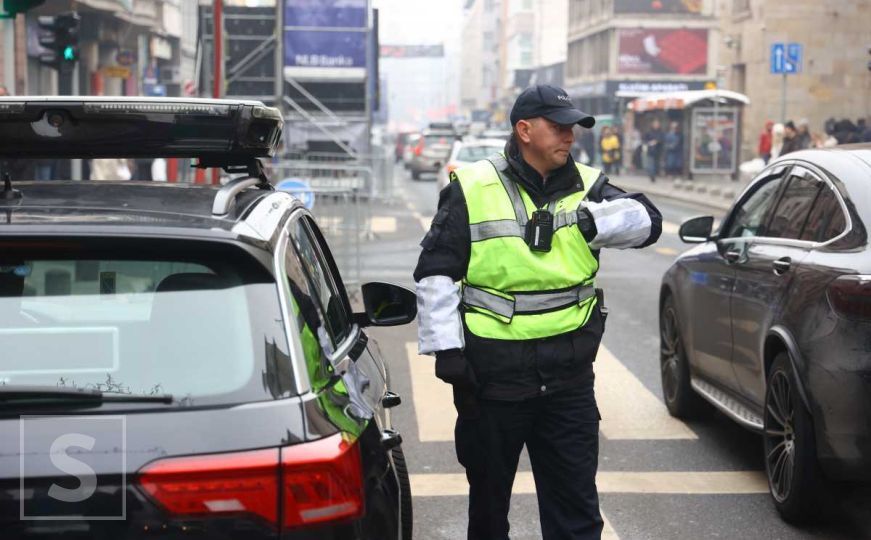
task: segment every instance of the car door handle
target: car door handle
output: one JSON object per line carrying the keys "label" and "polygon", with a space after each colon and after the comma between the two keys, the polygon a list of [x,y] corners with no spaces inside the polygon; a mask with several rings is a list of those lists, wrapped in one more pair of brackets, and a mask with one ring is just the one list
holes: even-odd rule
{"label": "car door handle", "polygon": [[776,275],[781,275],[789,271],[791,267],[791,258],[787,257],[783,257],[785,258],[778,259],[773,262],[773,270]]}
{"label": "car door handle", "polygon": [[737,263],[741,259],[742,255],[741,251],[727,250],[723,255],[725,260],[730,263]]}

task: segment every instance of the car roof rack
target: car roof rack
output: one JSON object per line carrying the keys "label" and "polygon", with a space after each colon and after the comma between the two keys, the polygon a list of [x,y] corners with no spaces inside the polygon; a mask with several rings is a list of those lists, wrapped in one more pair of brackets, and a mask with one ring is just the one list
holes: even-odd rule
{"label": "car roof rack", "polygon": [[202,158],[195,166],[199,168],[220,167],[229,173],[245,173],[245,175],[234,179],[222,186],[215,196],[212,207],[212,216],[217,217],[226,217],[234,205],[237,195],[251,187],[256,187],[262,190],[273,191],[274,187],[270,184],[259,159],[254,159],[244,164],[228,165],[214,163],[221,161],[220,158]]}

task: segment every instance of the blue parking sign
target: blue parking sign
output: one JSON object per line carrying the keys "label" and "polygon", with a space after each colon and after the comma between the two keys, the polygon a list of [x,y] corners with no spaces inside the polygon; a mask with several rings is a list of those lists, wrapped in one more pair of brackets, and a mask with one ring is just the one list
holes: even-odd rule
{"label": "blue parking sign", "polygon": [[771,46],[770,69],[772,74],[792,74],[801,72],[801,68],[803,52],[801,43],[775,43]]}
{"label": "blue parking sign", "polygon": [[293,178],[286,178],[274,186],[276,190],[287,192],[299,199],[307,209],[311,210],[314,206],[315,198],[310,186],[307,182],[301,179]]}

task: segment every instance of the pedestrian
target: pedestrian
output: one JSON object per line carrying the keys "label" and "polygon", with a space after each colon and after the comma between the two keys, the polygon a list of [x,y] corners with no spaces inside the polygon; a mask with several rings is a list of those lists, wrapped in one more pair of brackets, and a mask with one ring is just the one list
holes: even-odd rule
{"label": "pedestrian", "polygon": [[871,142],[871,127],[867,123],[866,118],[858,118],[856,123],[857,127],[857,132],[859,135],[859,140],[856,142]]}
{"label": "pedestrian", "polygon": [[785,127],[780,123],[775,123],[772,129],[771,160],[775,159],[780,156],[783,148]]}
{"label": "pedestrian", "polygon": [[620,167],[620,162],[622,158],[620,142],[618,138],[614,127],[603,127],[602,132],[601,146],[602,160],[605,174],[609,174],[619,175]]}
{"label": "pedestrian", "polygon": [[774,124],[770,119],[765,124],[764,129],[760,135],[757,150],[757,155],[766,164],[770,161],[771,157],[772,137],[772,129]]}
{"label": "pedestrian", "polygon": [[666,175],[677,177],[681,176],[683,171],[683,137],[678,122],[673,121],[670,124],[669,132],[665,135],[664,141],[665,155],[665,169]]}
{"label": "pedestrian", "polygon": [[789,120],[784,125],[783,145],[780,152],[781,156],[789,153],[798,150],[798,134],[797,129],[793,121]]}
{"label": "pedestrian", "polygon": [[661,129],[659,119],[654,119],[651,123],[650,127],[644,134],[642,140],[646,150],[646,169],[651,182],[655,182],[657,174],[659,174],[660,160],[662,154],[664,135]]}
{"label": "pedestrian", "polygon": [[600,248],[640,248],[654,243],[661,233],[662,215],[643,194],[622,192],[597,169],[575,163],[569,153],[575,123],[589,130],[596,120],[574,107],[564,90],[543,84],[522,91],[510,113],[512,133],[502,153],[451,172],[451,184],[441,192],[437,213],[425,238],[414,275],[418,297],[420,354],[435,354],[435,375],[451,384],[458,416],[455,431],[456,454],[469,482],[468,540],[508,540],[509,500],[521,450],[525,444],[534,470],[543,540],[599,539],[603,525],[596,486],[599,413],[595,402],[592,367],[604,329],[603,299],[593,287]]}
{"label": "pedestrian", "polygon": [[582,163],[591,166],[595,164],[597,155],[596,151],[595,136],[592,130],[578,128],[580,131],[580,145],[582,149],[587,156],[587,160]]}
{"label": "pedestrian", "polygon": [[812,138],[809,129],[809,121],[805,117],[799,120],[797,127],[795,150],[800,150],[810,148],[812,144]]}

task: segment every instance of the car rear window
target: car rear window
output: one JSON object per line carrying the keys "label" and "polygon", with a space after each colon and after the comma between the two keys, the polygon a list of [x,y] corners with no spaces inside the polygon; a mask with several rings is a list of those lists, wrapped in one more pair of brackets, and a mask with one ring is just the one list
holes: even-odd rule
{"label": "car rear window", "polygon": [[451,145],[453,140],[452,136],[444,135],[427,135],[424,137],[425,141],[425,145],[429,146],[436,145]]}
{"label": "car rear window", "polygon": [[456,159],[457,161],[470,162],[475,162],[489,157],[494,154],[502,151],[504,147],[494,146],[463,146],[458,152]]}
{"label": "car rear window", "polygon": [[0,385],[44,385],[99,389],[134,394],[173,394],[176,405],[193,406],[255,401],[286,396],[295,389],[275,281],[258,261],[240,247],[209,242],[180,242],[106,241],[44,240],[25,243],[0,241]]}

